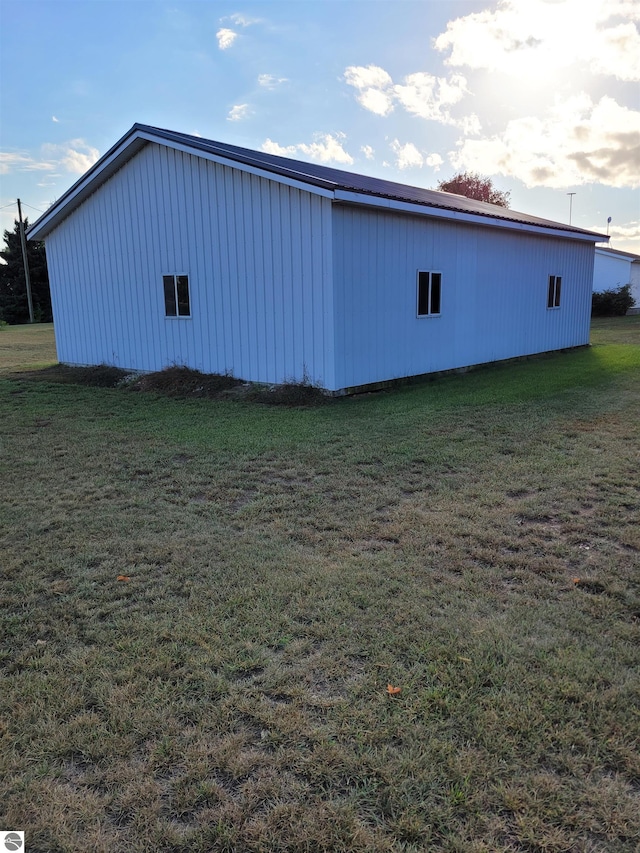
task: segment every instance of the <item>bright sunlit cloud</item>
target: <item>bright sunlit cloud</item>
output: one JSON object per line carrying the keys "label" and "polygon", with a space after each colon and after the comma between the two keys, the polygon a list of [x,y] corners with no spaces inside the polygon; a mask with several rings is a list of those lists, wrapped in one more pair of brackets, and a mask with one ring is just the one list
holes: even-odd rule
{"label": "bright sunlit cloud", "polygon": [[578,64],[586,66],[590,72],[629,81],[640,80],[640,35],[632,20],[640,18],[639,3],[617,3],[600,0],[500,0],[496,9],[486,9],[449,22],[446,31],[433,40],[436,50],[447,53],[446,64],[498,71],[513,75],[535,74],[539,76]]}
{"label": "bright sunlit cloud", "polygon": [[448,108],[459,103],[469,92],[466,78],[459,74],[450,75],[448,78],[435,76],[426,72],[416,72],[405,76],[402,84],[394,84],[390,75],[382,67],[371,65],[366,67],[360,66],[350,66],[346,68],[344,75],[345,82],[357,90],[356,99],[364,109],[380,116],[388,116],[393,110],[397,103],[411,115],[449,125],[460,127],[465,134],[480,132],[480,123],[476,114],[455,119]]}
{"label": "bright sunlit cloud", "polygon": [[[98,158],[97,148],[140,121],[301,160],[310,161],[428,187],[460,170],[475,171],[509,186],[513,207],[551,220],[563,214],[566,189],[578,189],[580,202],[573,210],[574,221],[584,227],[612,215],[616,245],[640,252],[639,216],[640,178],[640,0],[406,0],[363,3],[359,0],[325,3],[252,3],[245,7],[221,0],[217,3],[172,3],[157,17],[151,3],[121,3],[115,19],[106,3],[92,3],[90,14],[75,16],[72,4],[57,4],[55,15],[23,16],[19,3],[5,5],[13,24],[0,30],[0,48],[13,58],[19,43],[58,44],[55,62],[27,63],[8,61],[6,86],[16,93],[14,120],[4,128],[0,170],[5,196],[34,204],[43,196],[59,196]],[[91,44],[92,61],[79,68],[72,47],[79,43]],[[130,32],[136,31],[139,51],[131,53]],[[40,85],[45,64],[49,83]],[[109,66],[113,72],[106,78],[99,69]]]}
{"label": "bright sunlit cloud", "polygon": [[510,121],[502,133],[483,139],[465,139],[450,159],[455,168],[477,171],[484,174],[502,174],[517,177],[530,187],[543,186],[556,188],[593,182],[615,187],[640,187],[639,153],[640,149],[640,113],[620,105],[611,97],[604,97],[595,105],[589,96],[583,93],[565,100],[558,100],[550,111],[542,117],[530,116]]}
{"label": "bright sunlit cloud", "polygon": [[401,144],[398,139],[394,139],[389,145],[395,155],[395,163],[396,167],[402,170],[410,168],[421,168],[426,165],[432,168],[436,173],[440,168],[444,161],[438,153],[424,154],[412,143]]}
{"label": "bright sunlit cloud", "polygon": [[343,164],[350,164],[354,162],[353,157],[346,152],[340,140],[344,139],[344,134],[317,134],[317,140],[311,143],[301,143],[294,145],[282,146],[269,138],[261,145],[261,150],[267,153],[281,156],[292,157],[303,154],[313,160],[323,163],[333,162]]}

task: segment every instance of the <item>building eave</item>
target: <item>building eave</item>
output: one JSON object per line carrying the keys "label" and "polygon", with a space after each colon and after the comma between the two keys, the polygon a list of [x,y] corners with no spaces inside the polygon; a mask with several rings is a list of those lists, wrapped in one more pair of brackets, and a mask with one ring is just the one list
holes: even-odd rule
{"label": "building eave", "polygon": [[608,241],[608,236],[471,200],[452,194],[418,188],[267,154],[136,123],[123,137],[28,229],[28,239],[44,239],[81,204],[145,146],[151,143],[162,145],[217,163],[331,199],[337,203],[352,204],[458,222],[595,243]]}
{"label": "building eave", "polygon": [[552,222],[542,225],[511,219],[493,217],[445,208],[407,202],[400,200],[338,190],[334,194],[336,202],[363,205],[378,209],[382,208],[390,212],[406,213],[473,225],[504,229],[508,230],[589,242],[602,241],[602,235],[593,232],[574,229],[567,231],[559,225],[554,228]]}

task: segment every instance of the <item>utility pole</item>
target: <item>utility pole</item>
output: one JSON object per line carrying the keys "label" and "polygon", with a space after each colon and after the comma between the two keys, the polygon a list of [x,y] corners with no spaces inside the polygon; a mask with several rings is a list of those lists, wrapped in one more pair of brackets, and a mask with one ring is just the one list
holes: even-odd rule
{"label": "utility pole", "polygon": [[572,208],[573,196],[577,193],[575,192],[570,192],[566,194],[570,197],[570,208],[569,219],[569,223],[571,226],[572,218]]}
{"label": "utility pole", "polygon": [[19,227],[23,260],[25,275],[26,287],[29,313],[30,323],[34,323],[34,316],[28,260],[27,254],[26,241],[22,216],[21,205],[19,197],[17,200],[19,220]]}

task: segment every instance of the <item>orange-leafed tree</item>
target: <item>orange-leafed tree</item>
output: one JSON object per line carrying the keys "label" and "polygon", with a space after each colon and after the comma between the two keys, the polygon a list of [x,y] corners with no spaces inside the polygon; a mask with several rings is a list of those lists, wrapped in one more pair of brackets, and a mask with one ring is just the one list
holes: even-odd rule
{"label": "orange-leafed tree", "polygon": [[492,180],[473,172],[460,172],[448,180],[440,181],[437,186],[437,190],[446,192],[455,193],[479,201],[495,204],[506,208],[510,207],[510,193],[496,189],[493,185]]}

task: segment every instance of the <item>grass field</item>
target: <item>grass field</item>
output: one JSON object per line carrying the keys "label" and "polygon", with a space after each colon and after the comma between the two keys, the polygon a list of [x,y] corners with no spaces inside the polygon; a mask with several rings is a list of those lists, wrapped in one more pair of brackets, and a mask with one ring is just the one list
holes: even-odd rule
{"label": "grass field", "polygon": [[7,326],[0,328],[0,376],[16,370],[31,370],[41,368],[56,362],[57,358],[52,324],[37,324],[33,325]]}
{"label": "grass field", "polygon": [[2,607],[0,618],[0,829],[25,829],[29,853],[139,851],[293,851],[625,853],[638,850],[640,831],[640,322],[639,316],[594,322],[591,348],[495,367],[402,389],[338,401],[332,406],[287,409],[239,401],[175,400],[157,394],[59,384],[16,375],[16,369],[56,362],[51,339],[35,327],[0,331],[0,548]]}

